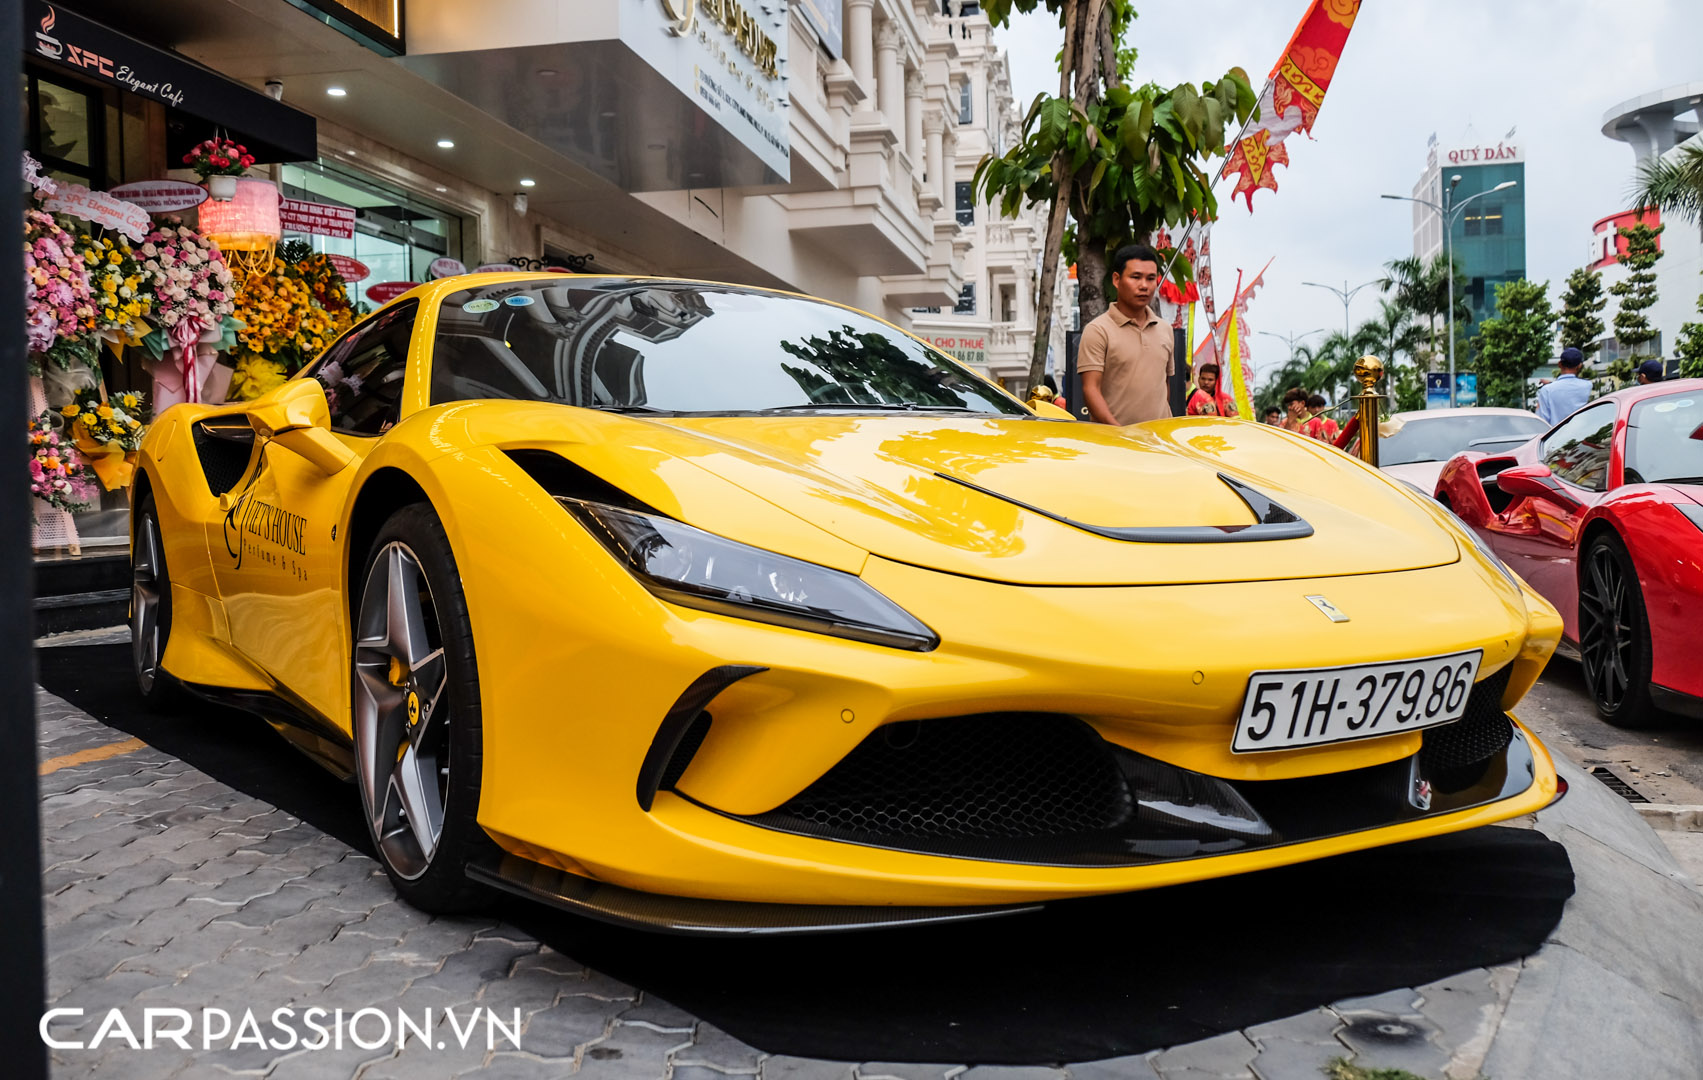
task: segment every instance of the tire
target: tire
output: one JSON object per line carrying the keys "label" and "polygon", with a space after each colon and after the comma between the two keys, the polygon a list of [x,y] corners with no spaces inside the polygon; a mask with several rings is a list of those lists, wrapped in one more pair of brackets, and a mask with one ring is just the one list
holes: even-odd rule
{"label": "tire", "polygon": [[377,856],[402,899],[432,915],[474,909],[489,898],[489,890],[465,877],[469,861],[498,851],[477,822],[482,766],[482,713],[473,638],[463,590],[445,530],[429,504],[402,507],[383,525],[366,559],[356,603],[351,667],[357,786]]}
{"label": "tire", "polygon": [[171,629],[172,613],[170,581],[155,500],[151,492],[146,492],[136,507],[134,533],[131,555],[132,570],[131,605],[132,663],[139,693],[149,711],[163,711],[182,703],[183,692],[177,679],[165,671],[162,663]]}
{"label": "tire", "polygon": [[1613,533],[1602,533],[1588,543],[1580,565],[1578,626],[1581,662],[1587,686],[1600,717],[1612,725],[1630,730],[1654,726],[1660,718],[1650,698],[1652,651],[1648,620],[1636,572],[1623,541]]}

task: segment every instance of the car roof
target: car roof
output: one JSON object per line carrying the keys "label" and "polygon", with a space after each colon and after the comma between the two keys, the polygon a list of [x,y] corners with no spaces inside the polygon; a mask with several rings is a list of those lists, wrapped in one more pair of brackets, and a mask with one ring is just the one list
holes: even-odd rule
{"label": "car roof", "polygon": [[1594,400],[1591,404],[1601,401],[1612,400],[1618,402],[1632,403],[1673,393],[1694,392],[1703,393],[1703,378],[1670,379],[1644,385],[1636,385],[1612,392]]}
{"label": "car roof", "polygon": [[1405,411],[1393,414],[1392,419],[1399,419],[1405,422],[1413,422],[1424,419],[1460,416],[1465,414],[1482,415],[1524,416],[1538,419],[1535,413],[1521,409],[1494,407],[1465,406],[1461,407]]}

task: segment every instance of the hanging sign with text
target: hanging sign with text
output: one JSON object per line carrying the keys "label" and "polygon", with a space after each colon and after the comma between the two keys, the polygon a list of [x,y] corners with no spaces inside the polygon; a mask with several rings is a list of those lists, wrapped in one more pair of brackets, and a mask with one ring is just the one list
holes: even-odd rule
{"label": "hanging sign with text", "polygon": [[356,212],[353,208],[286,198],[281,201],[279,214],[281,227],[284,231],[348,239],[354,237]]}
{"label": "hanging sign with text", "polygon": [[152,223],[148,213],[140,207],[105,192],[92,191],[84,185],[60,183],[56,193],[42,202],[44,209],[82,219],[103,227],[116,229],[136,241],[141,241],[151,228]]}
{"label": "hanging sign with text", "polygon": [[365,293],[367,299],[373,302],[382,304],[390,301],[416,287],[421,283],[414,282],[380,282],[366,288]]}
{"label": "hanging sign with text", "polygon": [[432,277],[439,278],[462,275],[468,272],[464,264],[457,260],[446,256],[435,260],[431,263],[429,269]]}
{"label": "hanging sign with text", "polygon": [[351,257],[339,254],[327,254],[328,259],[347,283],[355,283],[363,280],[370,276],[370,270],[367,265]]}
{"label": "hanging sign with text", "polygon": [[199,205],[207,199],[208,191],[199,185],[178,180],[150,180],[127,183],[113,188],[109,191],[110,195],[127,201],[150,213],[160,213],[192,208]]}

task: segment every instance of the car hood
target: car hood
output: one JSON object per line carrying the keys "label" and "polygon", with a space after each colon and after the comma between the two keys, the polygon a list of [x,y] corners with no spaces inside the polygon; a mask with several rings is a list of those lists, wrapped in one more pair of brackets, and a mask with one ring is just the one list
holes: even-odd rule
{"label": "car hood", "polygon": [[1382,471],[1393,478],[1407,482],[1428,495],[1434,494],[1445,463],[1440,461],[1426,461],[1382,466]]}
{"label": "car hood", "polygon": [[[1310,577],[1412,569],[1450,563],[1460,556],[1455,542],[1429,513],[1396,485],[1334,448],[1256,424],[1220,419],[1178,419],[1124,428],[1001,417],[920,416],[762,416],[641,420],[654,449],[683,458],[863,550],[888,559],[984,579],[1015,583],[1073,585],[1164,584]],[[1230,541],[1256,521],[1250,506],[1223,476],[1274,501],[1312,526],[1308,537],[1237,542],[1155,543],[1112,538],[1071,523],[1117,529],[1211,525],[1211,538]]]}

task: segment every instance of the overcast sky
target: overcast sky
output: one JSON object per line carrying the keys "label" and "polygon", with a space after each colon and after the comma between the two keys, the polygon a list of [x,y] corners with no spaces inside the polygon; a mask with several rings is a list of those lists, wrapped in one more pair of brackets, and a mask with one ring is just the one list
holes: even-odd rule
{"label": "overcast sky", "polygon": [[[1584,263],[1594,221],[1623,207],[1634,161],[1630,147],[1601,135],[1603,112],[1628,98],[1703,77],[1703,55],[1696,47],[1703,30],[1695,0],[1365,0],[1309,141],[1298,132],[1285,142],[1292,166],[1276,168],[1278,192],[1258,191],[1251,215],[1242,202],[1228,203],[1229,181],[1219,186],[1220,220],[1214,230],[1214,268],[1221,311],[1240,266],[1250,275],[1276,256],[1248,319],[1257,329],[1288,332],[1342,327],[1343,306],[1336,296],[1301,281],[1357,284],[1380,275],[1384,261],[1412,253],[1410,204],[1379,200],[1379,193],[1410,194],[1426,162],[1427,137],[1435,131],[1442,145],[1499,139],[1512,127],[1526,154],[1527,277],[1550,282],[1552,299],[1560,294],[1567,273]],[[1217,78],[1232,65],[1243,66],[1258,91],[1307,7],[1307,0],[1194,0],[1184,5],[1135,0],[1140,16],[1130,35],[1140,52],[1136,79],[1168,85]],[[1010,55],[1015,92],[1024,109],[1037,92],[1057,93],[1056,55],[1062,35],[1054,15],[1015,16],[1013,28],[996,36]],[[1260,373],[1283,360],[1288,346],[1270,337],[1254,338],[1254,364]],[[1376,312],[1378,292],[1375,286],[1355,296],[1351,312],[1355,325]]]}

